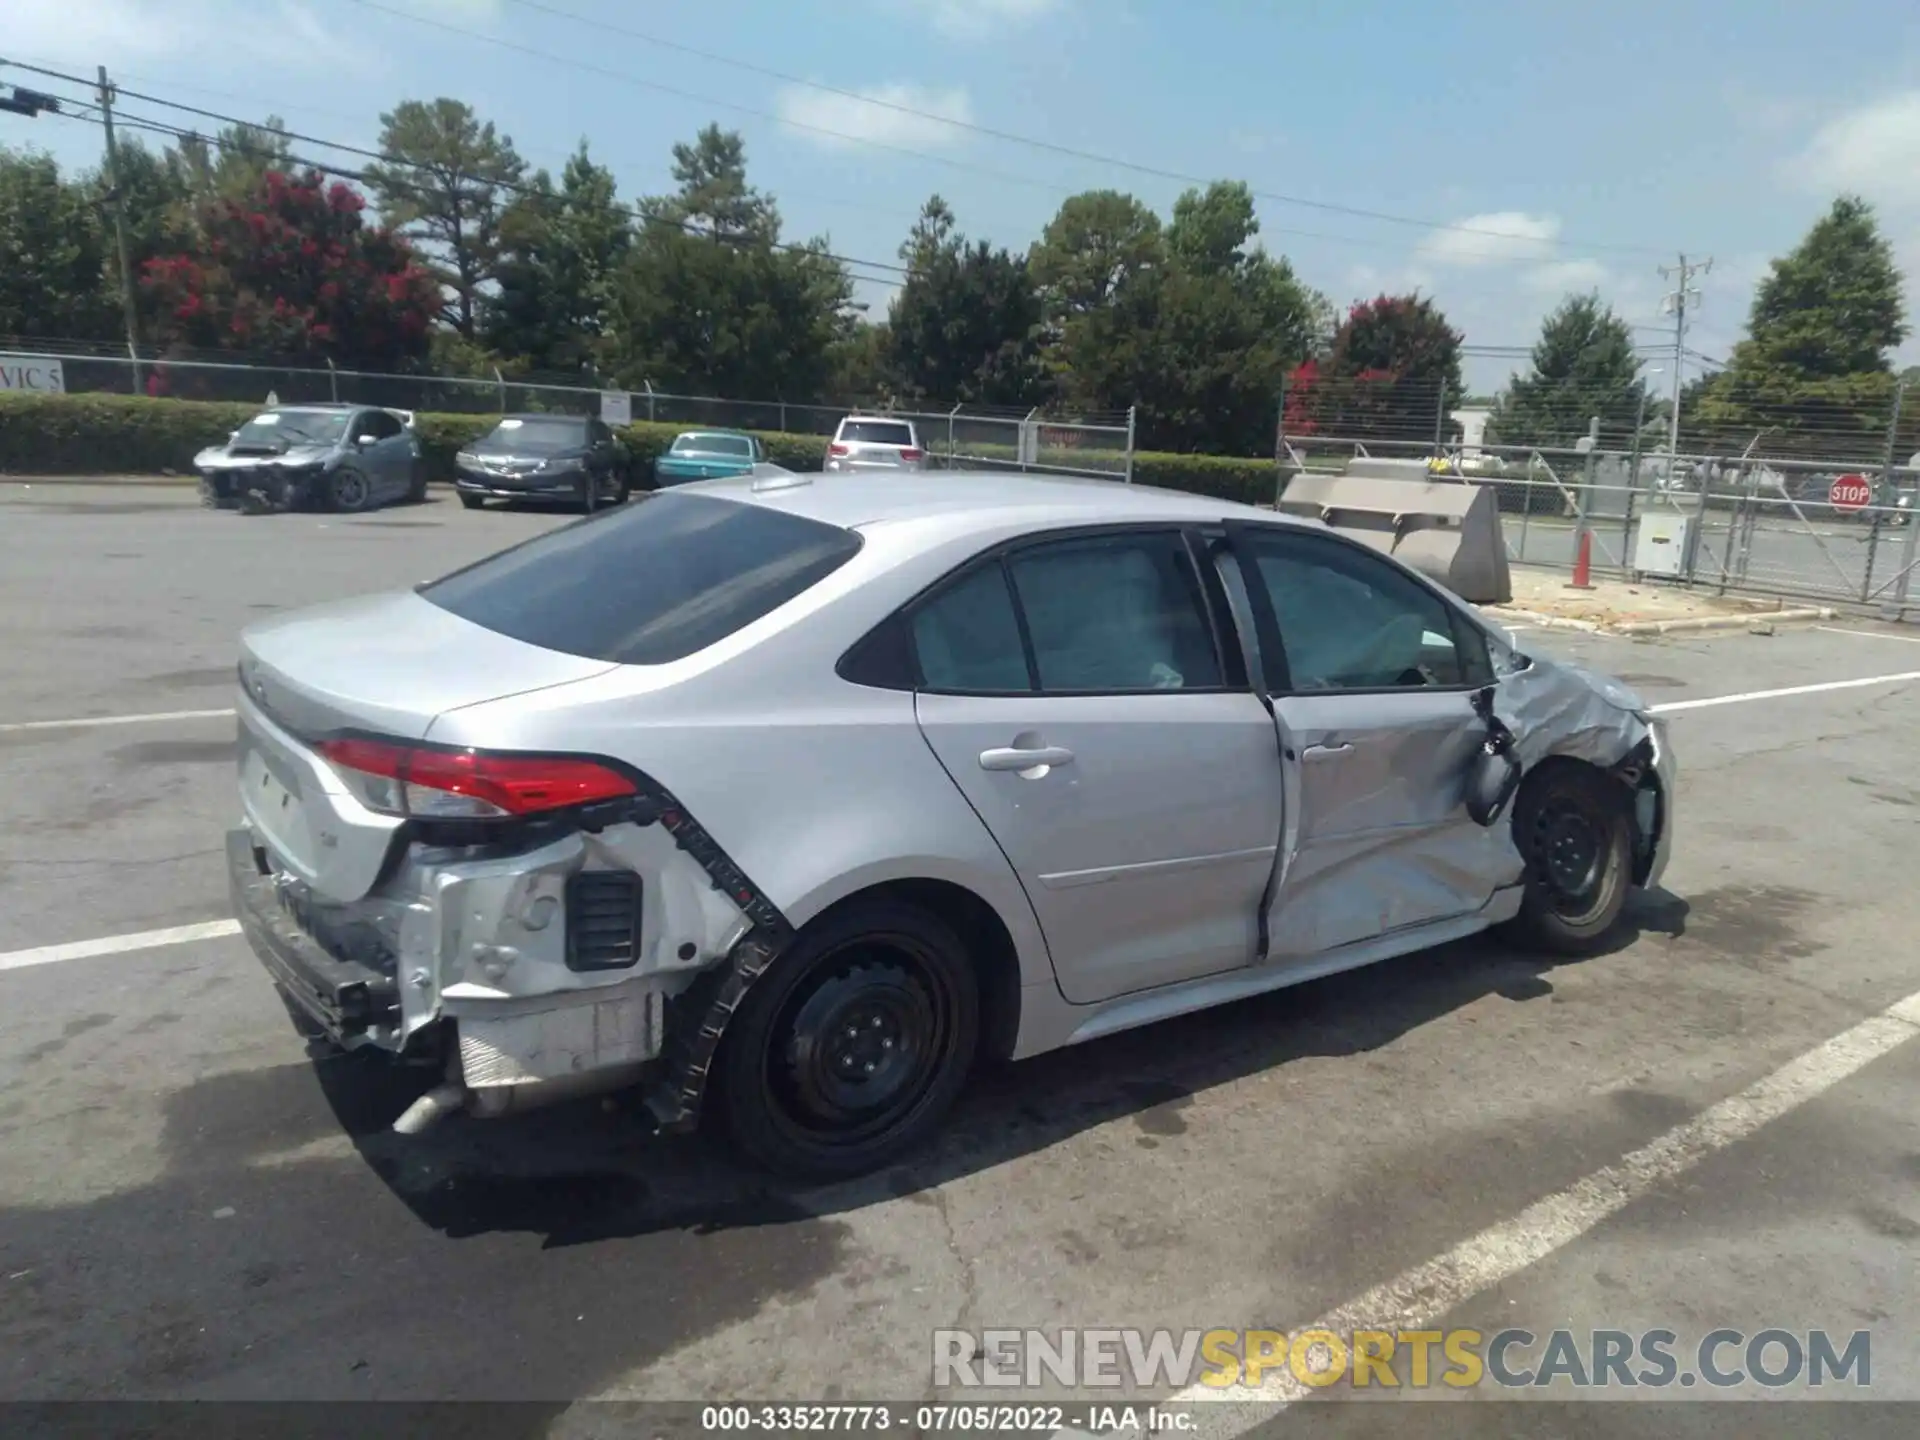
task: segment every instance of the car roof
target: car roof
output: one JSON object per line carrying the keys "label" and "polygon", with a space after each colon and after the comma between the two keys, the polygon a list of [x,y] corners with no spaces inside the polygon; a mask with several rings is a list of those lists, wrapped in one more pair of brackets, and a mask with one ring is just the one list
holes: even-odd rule
{"label": "car roof", "polygon": [[676,439],[708,437],[719,437],[745,439],[753,438],[749,432],[738,430],[715,428],[695,428],[681,431],[676,435]]}
{"label": "car roof", "polygon": [[568,421],[581,424],[587,423],[595,417],[567,412],[524,412],[505,414],[497,417],[496,425],[502,421],[511,420],[523,422],[540,421]]}
{"label": "car roof", "polygon": [[1234,518],[1289,522],[1316,529],[1318,525],[1255,507],[1196,494],[1093,477],[1038,475],[1016,472],[936,471],[880,475],[827,473],[741,477],[702,482],[681,489],[759,505],[846,528],[939,517],[948,528],[990,530],[1027,517],[1047,524],[1151,522],[1189,523]]}

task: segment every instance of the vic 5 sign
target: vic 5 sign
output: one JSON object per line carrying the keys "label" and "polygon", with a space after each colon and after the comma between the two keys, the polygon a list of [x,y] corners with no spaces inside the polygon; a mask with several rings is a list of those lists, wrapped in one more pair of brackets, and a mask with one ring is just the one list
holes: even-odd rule
{"label": "vic 5 sign", "polygon": [[49,357],[0,353],[0,393],[64,393],[64,375],[62,361]]}

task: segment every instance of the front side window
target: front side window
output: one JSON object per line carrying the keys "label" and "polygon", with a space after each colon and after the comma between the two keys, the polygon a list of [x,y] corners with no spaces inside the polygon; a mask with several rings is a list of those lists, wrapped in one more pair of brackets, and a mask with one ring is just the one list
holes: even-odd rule
{"label": "front side window", "polygon": [[370,435],[379,440],[391,438],[400,434],[403,428],[398,418],[384,411],[363,412],[356,423],[355,436]]}
{"label": "front side window", "polygon": [[1357,547],[1308,534],[1271,532],[1248,538],[1257,576],[1272,606],[1282,642],[1291,690],[1296,693],[1458,686],[1486,683],[1492,672],[1484,644],[1470,627],[1456,625],[1447,603],[1391,565]]}

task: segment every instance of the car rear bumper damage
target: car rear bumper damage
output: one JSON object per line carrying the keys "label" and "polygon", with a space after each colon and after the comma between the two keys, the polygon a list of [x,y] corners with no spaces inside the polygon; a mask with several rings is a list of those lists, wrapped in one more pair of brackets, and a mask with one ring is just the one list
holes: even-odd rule
{"label": "car rear bumper damage", "polygon": [[654,792],[623,817],[493,845],[428,845],[404,829],[396,834],[379,883],[358,900],[335,904],[291,873],[252,819],[226,836],[230,896],[244,934],[307,1037],[444,1069],[444,1081],[399,1121],[409,1134],[454,1109],[488,1117],[649,1081],[646,1103],[663,1128],[685,1129],[697,1122],[707,1069],[732,1006],[792,935],[783,917],[665,792]]}

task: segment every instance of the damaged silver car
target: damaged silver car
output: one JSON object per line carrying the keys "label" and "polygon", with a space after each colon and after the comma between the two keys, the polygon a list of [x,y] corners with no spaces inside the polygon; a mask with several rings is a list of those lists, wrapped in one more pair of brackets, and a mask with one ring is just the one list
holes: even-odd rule
{"label": "damaged silver car", "polygon": [[227,842],[233,903],[250,941],[309,1036],[430,1066],[434,1084],[397,1124],[412,1132],[455,1108],[490,1116],[593,1090],[637,1084],[665,1129],[717,1116],[749,1158],[791,1176],[849,1176],[887,1164],[934,1131],[978,1062],[1024,1057],[1506,925],[1528,944],[1577,955],[1607,944],[1631,888],[1657,883],[1673,842],[1676,769],[1662,723],[1624,686],[1517,648],[1511,637],[1408,568],[1313,522],[1147,487],[1011,475],[772,475],[680,486],[560,528],[427,585],[262,620],[242,637],[239,778],[244,820]]}

